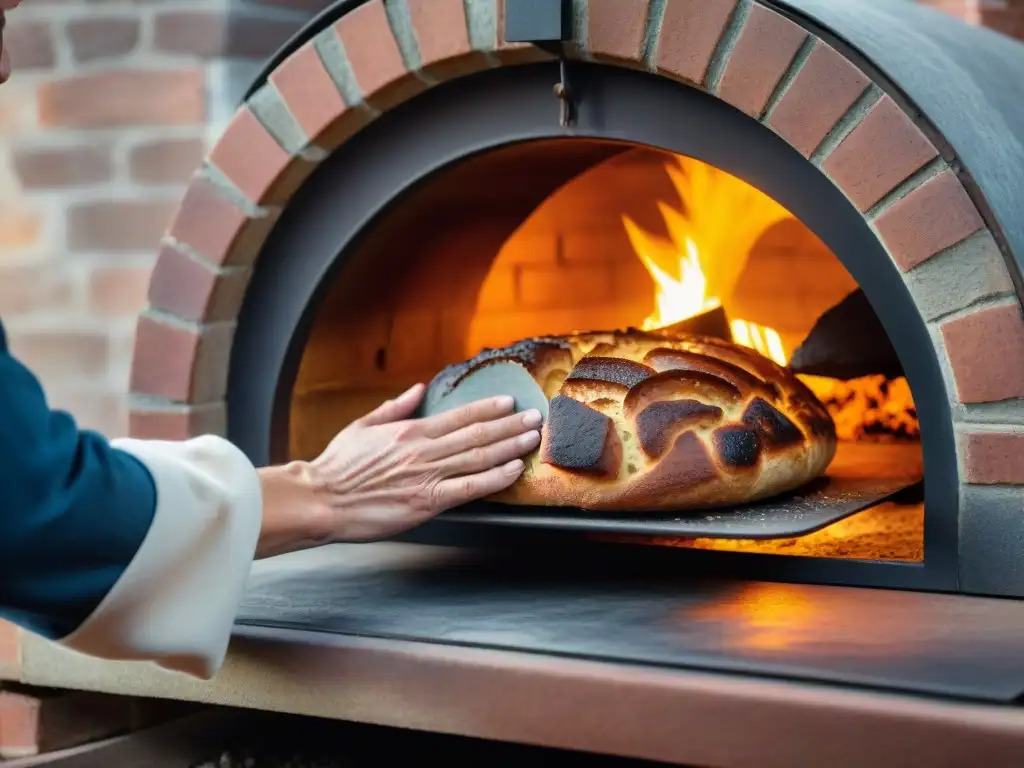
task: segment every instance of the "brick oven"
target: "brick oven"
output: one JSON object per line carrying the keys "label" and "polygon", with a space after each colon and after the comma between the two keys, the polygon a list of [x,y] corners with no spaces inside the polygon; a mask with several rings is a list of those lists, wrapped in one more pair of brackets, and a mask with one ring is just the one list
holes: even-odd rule
{"label": "brick oven", "polygon": [[[787,710],[800,719],[816,707],[867,711],[875,741],[829,725],[849,766],[906,749],[912,730],[936,764],[969,759],[968,744],[985,744],[993,761],[1019,747],[1024,725],[1010,703],[1024,693],[1024,664],[1014,650],[1024,627],[1023,465],[1024,327],[1019,297],[1024,249],[1023,48],[1013,40],[910,3],[875,0],[504,0],[342,0],[324,11],[271,60],[191,183],[161,248],[134,346],[131,429],[136,436],[175,439],[208,432],[224,433],[259,464],[314,456],[339,428],[389,396],[482,349],[538,334],[716,319],[723,334],[787,365],[830,325],[827,362],[806,381],[829,407],[858,478],[900,481],[854,513],[784,535],[686,535],[518,521],[488,525],[493,508],[455,511],[401,541],[307,553],[257,568],[238,626],[247,670],[246,705],[339,715],[303,686],[344,685],[347,658],[399,659],[407,679],[373,678],[374,696],[442,675],[466,693],[398,724],[711,765],[751,765],[769,731],[731,727],[732,749],[707,738],[655,677],[703,669],[693,691],[747,676],[833,685]],[[529,716],[532,706],[570,721],[599,677],[630,701],[631,723],[570,724],[560,734]],[[467,708],[485,684],[466,671],[477,653],[521,654],[506,681],[511,703],[485,724]],[[987,743],[964,719],[930,710],[931,697],[987,702],[1004,718]],[[780,735],[773,765],[806,764],[815,727]],[[723,695],[748,726],[775,693],[736,690]],[[908,706],[843,700],[845,686],[902,697]],[[575,682],[543,704],[539,692],[561,674]],[[671,709],[675,730],[655,732],[647,721]],[[387,645],[405,642],[435,649],[422,657]],[[231,680],[203,700],[233,701]]]}
{"label": "brick oven", "polygon": [[[815,386],[850,444],[873,443],[872,472],[924,473],[924,503],[884,504],[817,532],[765,541],[661,537],[681,560],[754,576],[1010,595],[1024,595],[1016,566],[1016,442],[1024,332],[1015,286],[1013,185],[987,134],[1014,130],[973,60],[977,34],[1014,61],[1020,45],[917,7],[873,11],[879,19],[847,20],[843,4],[794,8],[746,2],[674,2],[589,3],[548,19],[523,7],[521,20],[489,2],[337,6],[274,58],[192,183],[166,238],[135,344],[133,432],[170,438],[223,430],[259,463],[311,457],[349,420],[414,382],[482,349],[538,334],[639,325],[659,312],[666,324],[717,306],[736,335],[785,364],[825,312],[854,294],[867,297],[859,326],[877,324],[895,370],[865,369],[851,381],[818,377]],[[873,34],[891,15],[923,51],[937,34],[956,38],[936,61],[968,102],[994,110],[985,130],[936,95],[919,72]],[[467,527],[439,521],[424,534],[465,536]],[[679,295],[694,267],[703,287],[697,298]],[[502,538],[530,537],[524,526]]]}

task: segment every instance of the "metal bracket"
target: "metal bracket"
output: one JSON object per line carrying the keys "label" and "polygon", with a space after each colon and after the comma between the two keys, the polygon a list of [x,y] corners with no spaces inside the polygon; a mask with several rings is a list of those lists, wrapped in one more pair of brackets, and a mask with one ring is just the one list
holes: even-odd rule
{"label": "metal bracket", "polygon": [[537,44],[566,42],[572,40],[572,16],[570,0],[504,0],[504,38],[506,42],[521,42]]}
{"label": "metal bracket", "polygon": [[560,80],[553,88],[554,93],[560,104],[560,114],[559,123],[564,128],[571,127],[575,121],[576,113],[575,95],[569,82],[568,73],[568,64],[566,59],[563,55],[559,60],[560,70]]}

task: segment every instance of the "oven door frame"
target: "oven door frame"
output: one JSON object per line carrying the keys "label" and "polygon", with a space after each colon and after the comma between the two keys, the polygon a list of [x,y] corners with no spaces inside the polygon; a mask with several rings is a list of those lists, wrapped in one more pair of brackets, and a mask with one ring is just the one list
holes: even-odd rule
{"label": "oven door frame", "polygon": [[[694,157],[746,180],[783,204],[829,246],[863,288],[900,357],[912,388],[921,424],[925,474],[925,563],[869,562],[732,553],[673,550],[673,556],[697,567],[751,578],[946,591],[958,591],[959,472],[951,412],[941,368],[928,331],[895,264],[863,217],[823,173],[764,125],[699,90],[650,74],[591,63],[569,64],[578,103],[574,125],[563,128],[552,86],[559,81],[558,64],[548,62],[493,70],[437,86],[379,118],[327,158],[290,201],[260,253],[239,317],[232,350],[228,384],[228,435],[258,466],[287,460],[290,400],[302,352],[321,298],[365,232],[409,190],[455,162],[498,147],[528,141],[575,136],[645,145]],[[420,540],[442,541],[466,539],[441,520],[414,534]],[[613,545],[627,550],[652,548]]]}

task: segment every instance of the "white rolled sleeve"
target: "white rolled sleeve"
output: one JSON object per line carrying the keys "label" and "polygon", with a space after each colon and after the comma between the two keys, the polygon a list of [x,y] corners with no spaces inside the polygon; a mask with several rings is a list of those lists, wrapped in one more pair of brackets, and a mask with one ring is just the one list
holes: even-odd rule
{"label": "white rolled sleeve", "polygon": [[130,439],[112,440],[113,447],[130,453],[147,467],[155,482],[157,503],[153,523],[139,550],[111,591],[78,629],[59,642],[68,648],[104,659],[150,661],[168,669],[207,679],[215,675],[225,658],[237,610],[252,564],[263,519],[260,481],[254,466],[238,448],[220,437],[206,436],[182,442],[147,441]]}

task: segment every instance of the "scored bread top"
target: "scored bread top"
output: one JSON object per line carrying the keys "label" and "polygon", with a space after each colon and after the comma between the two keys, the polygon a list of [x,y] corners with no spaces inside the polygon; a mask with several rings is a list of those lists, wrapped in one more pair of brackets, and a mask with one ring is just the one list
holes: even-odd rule
{"label": "scored bread top", "polygon": [[523,366],[550,402],[540,448],[527,459],[527,469],[517,483],[494,499],[511,503],[626,511],[683,509],[752,501],[798,487],[824,472],[835,453],[835,426],[825,407],[793,373],[751,349],[713,338],[668,332],[630,330],[532,338],[501,349],[487,349],[469,361],[445,368],[430,384],[429,391],[435,399],[451,393],[476,372],[499,361]]}

